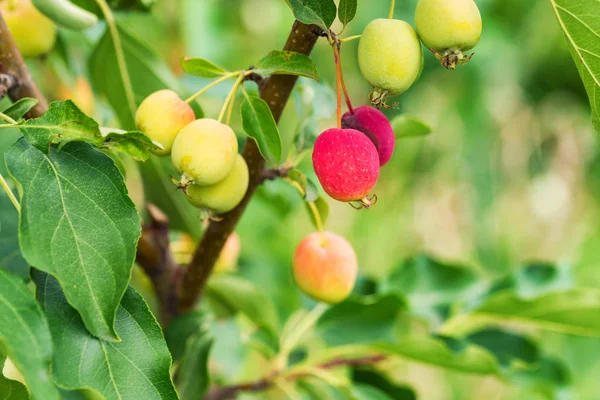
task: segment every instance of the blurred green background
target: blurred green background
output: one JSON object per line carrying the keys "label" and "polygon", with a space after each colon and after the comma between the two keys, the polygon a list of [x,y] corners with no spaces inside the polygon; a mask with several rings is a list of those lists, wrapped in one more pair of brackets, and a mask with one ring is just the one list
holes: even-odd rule
{"label": "blurred green background", "polygon": [[[599,229],[600,167],[597,134],[593,131],[587,97],[548,0],[478,0],[485,28],[471,63],[452,72],[444,70],[427,51],[423,75],[408,92],[397,98],[398,108],[384,111],[390,118],[403,112],[415,115],[432,125],[433,133],[427,137],[400,140],[391,162],[383,170],[376,188],[379,202],[369,211],[356,211],[346,204],[330,201],[330,216],[325,228],[345,236],[356,249],[363,277],[356,290],[369,293],[374,284],[406,259],[421,254],[478,269],[490,277],[498,277],[529,262],[551,262],[570,272],[577,286],[600,288],[600,233]],[[249,67],[272,50],[282,48],[294,19],[284,0],[157,0],[151,14],[128,14],[121,17],[128,29],[146,42],[171,68],[191,93],[209,81],[182,75],[179,61],[182,56],[204,57],[232,71]],[[237,229],[243,243],[238,273],[259,285],[275,303],[281,322],[300,306],[313,304],[299,292],[291,276],[291,259],[297,243],[313,229],[301,201],[295,190],[284,182],[267,182],[258,192]],[[393,365],[393,377],[412,386],[421,399],[436,400],[465,399],[599,399],[600,340],[529,332],[545,345],[547,353],[565,361],[572,373],[573,391],[548,395],[488,378],[484,379],[408,363]],[[83,108],[85,101],[103,126],[115,124],[115,117],[102,97],[91,101],[85,84],[77,84],[78,75],[85,81],[88,46],[103,32],[100,26],[85,37],[62,31],[62,39],[69,43],[71,65],[65,65],[55,53],[45,60],[32,60],[29,65],[50,98],[74,97]],[[301,80],[301,90],[287,106],[280,127],[286,153],[299,129],[323,130],[335,125],[335,100],[331,85],[336,83],[333,56],[326,40],[320,40],[312,55],[323,80],[321,85]],[[260,365],[251,357],[242,364],[244,338],[230,321],[222,323],[213,356],[218,377],[227,382],[260,375]],[[370,88],[360,75],[356,58],[357,40],[342,45],[343,72],[355,107],[367,103]],[[358,35],[372,19],[387,16],[388,0],[358,1],[358,15],[342,36]],[[206,115],[215,118],[231,85],[222,84],[199,99]],[[412,23],[416,0],[397,1],[395,17]],[[297,112],[313,105],[316,115],[310,126]],[[139,178],[130,178],[132,197],[140,199]],[[232,126],[242,136],[240,113],[236,107]],[[306,157],[300,168],[312,177],[310,157]],[[337,21],[332,30],[342,29]]]}

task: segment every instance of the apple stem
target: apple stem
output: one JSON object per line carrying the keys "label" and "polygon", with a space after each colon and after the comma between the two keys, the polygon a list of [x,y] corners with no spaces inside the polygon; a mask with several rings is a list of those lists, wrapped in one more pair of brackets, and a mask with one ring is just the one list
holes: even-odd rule
{"label": "apple stem", "polygon": [[184,101],[189,104],[190,103],[203,94],[208,90],[213,87],[222,82],[240,73],[238,72],[234,72],[232,73],[228,73],[210,83],[204,87],[187,99]]}
{"label": "apple stem", "polygon": [[393,17],[395,6],[395,0],[391,0],[390,10],[389,12],[388,19],[393,19]]}
{"label": "apple stem", "polygon": [[337,128],[341,128],[342,108],[342,104],[341,100],[342,94],[342,83],[341,83],[343,79],[342,74],[341,64],[339,52],[336,41],[332,39],[332,46],[333,50],[336,69],[336,83],[337,105]]}
{"label": "apple stem", "polygon": [[245,76],[245,74],[243,73],[239,73],[239,75],[231,90],[230,91],[225,100],[223,106],[221,110],[218,118],[218,122],[222,122],[229,105],[231,101],[235,99],[235,95],[236,95],[239,87],[243,81]]}
{"label": "apple stem", "polygon": [[334,46],[334,50],[337,54],[337,58],[339,66],[340,74],[340,78],[341,84],[345,99],[348,109],[351,114],[354,114],[354,110],[348,93],[344,78],[341,57],[341,48],[340,43],[338,40],[338,44]]}
{"label": "apple stem", "polygon": [[318,209],[314,201],[313,201],[306,203],[308,204],[313,215],[318,232],[323,232],[323,223]]}
{"label": "apple stem", "polygon": [[7,195],[11,201],[18,213],[20,214],[21,210],[21,207],[19,202],[10,188],[8,184],[2,174],[0,174],[0,184]]}

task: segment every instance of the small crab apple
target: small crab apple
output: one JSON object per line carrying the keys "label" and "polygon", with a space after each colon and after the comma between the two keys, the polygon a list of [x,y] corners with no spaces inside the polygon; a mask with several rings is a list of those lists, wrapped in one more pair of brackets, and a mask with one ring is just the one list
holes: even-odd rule
{"label": "small crab apple", "polygon": [[0,0],[0,9],[11,34],[19,50],[24,57],[37,57],[50,51],[54,45],[56,38],[56,27],[54,23],[35,8],[30,0]]}
{"label": "small crab apple", "polygon": [[200,186],[212,185],[224,179],[231,171],[237,159],[238,143],[234,131],[228,126],[213,119],[203,118],[192,122],[180,131],[173,144],[171,155],[173,165],[177,171],[183,175],[181,185],[184,186],[191,182]]}
{"label": "small crab apple", "polygon": [[232,232],[234,233],[230,234],[216,262],[214,269],[215,273],[229,272],[234,271],[237,265],[239,256],[241,249],[241,241],[239,236],[236,232]]}
{"label": "small crab apple", "polygon": [[445,68],[454,69],[457,64],[463,64],[469,61],[472,56],[466,56],[464,52],[475,47],[480,38],[482,30],[482,19],[478,8],[473,0],[419,0],[415,14],[415,21],[419,37],[430,50],[434,52]]}
{"label": "small crab apple", "polygon": [[380,170],[379,156],[373,142],[363,133],[354,129],[345,129],[334,128],[324,131],[315,142],[312,159],[315,172],[326,193],[333,198],[339,201],[347,202],[358,201],[362,207],[368,208],[373,202],[367,196],[377,182]]}
{"label": "small crab apple", "polygon": [[395,137],[394,132],[390,123],[385,115],[374,107],[365,106],[361,106],[343,115],[342,120],[342,128],[355,129],[365,134],[368,138],[372,140],[376,147],[379,154],[380,166],[387,164],[393,154],[395,146]]}
{"label": "small crab apple", "polygon": [[316,232],[305,237],[297,247],[293,260],[293,272],[295,280],[303,292],[317,300],[329,303],[339,303],[347,298],[353,290],[358,272],[358,266],[357,257],[351,245],[341,236],[331,232]]}
{"label": "small crab apple", "polygon": [[249,181],[249,173],[247,165],[244,159],[241,155],[237,155],[233,168],[225,178],[218,182],[212,185],[204,186],[193,184],[189,185],[185,190],[189,200],[193,205],[220,213],[228,212],[237,206],[243,198],[247,190]]}
{"label": "small crab apple", "polygon": [[385,96],[390,95],[398,95],[407,90],[416,80],[422,65],[422,51],[420,42],[414,29],[405,21],[390,19],[377,19],[368,24],[362,35],[358,48],[358,60],[360,69],[363,76],[375,89],[371,96],[373,103],[377,105],[385,105]]}
{"label": "small crab apple", "polygon": [[140,105],[136,113],[136,124],[138,129],[145,134],[152,140],[161,144],[163,148],[153,152],[158,155],[169,155],[176,137],[181,130],[195,119],[194,112],[190,105],[185,102],[172,90],[161,90],[150,94]]}

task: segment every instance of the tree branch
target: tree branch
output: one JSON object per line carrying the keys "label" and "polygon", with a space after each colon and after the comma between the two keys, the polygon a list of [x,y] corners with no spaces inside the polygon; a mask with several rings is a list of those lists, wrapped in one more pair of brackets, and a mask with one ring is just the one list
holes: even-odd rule
{"label": "tree branch", "polygon": [[[273,375],[251,382],[234,385],[230,386],[216,387],[211,388],[204,397],[203,400],[225,400],[234,399],[242,392],[256,392],[265,390],[271,388],[277,379],[282,377],[280,374],[273,374]],[[317,369],[326,370],[344,366],[353,367],[367,366],[376,364],[386,359],[386,355],[380,354],[354,358],[340,357],[332,359],[332,360],[316,366]],[[310,376],[310,373],[301,372],[283,377],[288,382],[292,382]]]}
{"label": "tree branch", "polygon": [[0,74],[5,74],[13,78],[10,85],[2,85],[11,100],[16,101],[22,98],[28,97],[38,99],[38,104],[29,111],[25,118],[35,118],[41,116],[48,108],[48,104],[45,98],[34,82],[20,53],[18,50],[0,11]]}
{"label": "tree branch", "polygon": [[[185,312],[191,310],[202,293],[216,261],[227,238],[233,231],[256,189],[262,181],[265,162],[260,153],[254,140],[247,140],[243,151],[243,155],[248,165],[250,174],[248,190],[244,198],[236,208],[223,216],[222,220],[210,224],[196,250],[191,262],[182,278],[179,303],[180,311]],[[260,86],[260,96],[269,106],[276,122],[278,121],[287,102],[297,80],[297,76],[283,75],[273,75]],[[309,55],[320,35],[320,29],[311,25],[306,25],[296,21],[283,49]]]}

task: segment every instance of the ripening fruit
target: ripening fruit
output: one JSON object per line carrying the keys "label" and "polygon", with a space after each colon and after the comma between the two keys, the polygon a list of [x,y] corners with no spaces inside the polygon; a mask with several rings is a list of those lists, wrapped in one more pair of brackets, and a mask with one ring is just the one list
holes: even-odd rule
{"label": "ripening fruit", "polygon": [[173,255],[176,264],[181,265],[187,265],[191,260],[197,243],[195,241],[190,235],[184,232],[178,231],[169,231],[169,248]]}
{"label": "ripening fruit", "polygon": [[214,269],[215,273],[229,272],[234,271],[237,265],[239,256],[241,249],[241,241],[239,235],[234,231],[228,238],[216,262]]}
{"label": "ripening fruit", "polygon": [[136,122],[137,128],[151,139],[161,144],[164,147],[153,152],[158,155],[169,155],[176,137],[181,130],[195,119],[194,112],[190,105],[186,103],[172,90],[161,90],[150,94],[140,105],[136,113]]}
{"label": "ripening fruit", "polygon": [[294,255],[293,264],[293,272],[295,280],[303,292],[317,300],[329,303],[338,303],[346,299],[351,293],[355,283],[358,271],[357,257],[352,247],[343,237],[331,232],[316,232],[305,237],[298,246]]}
{"label": "ripening fruit", "polygon": [[212,185],[224,179],[230,172],[234,166],[238,155],[238,143],[234,132],[230,127],[213,119],[203,118],[190,123],[182,129],[175,139],[173,144],[171,156],[173,165],[177,171],[197,185]]}
{"label": "ripening fruit", "polygon": [[2,0],[0,3],[0,9],[11,34],[19,50],[24,57],[37,57],[49,52],[54,45],[56,38],[56,26],[52,21],[41,13],[32,5],[31,0]]}
{"label": "ripening fruit", "polygon": [[451,69],[458,63],[464,63],[471,58],[464,56],[463,52],[471,49],[476,46],[480,38],[482,30],[482,19],[478,8],[473,0],[419,0],[415,14],[415,22],[419,36],[426,46],[437,53],[444,66]]}
{"label": "ripening fruit", "polygon": [[62,100],[71,99],[81,111],[83,111],[86,115],[91,116],[95,114],[95,101],[93,92],[91,86],[85,78],[80,76],[76,78],[74,85],[70,86],[65,84],[60,85],[57,90],[57,99]]}
{"label": "ripening fruit", "polygon": [[395,137],[394,132],[390,123],[384,114],[375,108],[367,106],[363,106],[353,109],[354,113],[347,112],[342,118],[342,127],[344,128],[357,130],[365,134],[375,145],[379,154],[380,166],[387,164],[393,154],[395,146]]}
{"label": "ripening fruit", "polygon": [[249,173],[247,165],[244,159],[241,155],[237,155],[233,168],[225,178],[215,184],[206,186],[202,186],[195,184],[189,185],[186,189],[189,201],[195,206],[212,210],[218,213],[224,213],[231,210],[237,206],[243,198],[248,188],[249,177]]}
{"label": "ripening fruit", "polygon": [[345,202],[360,201],[366,206],[370,204],[367,196],[377,182],[380,170],[379,156],[376,148],[372,141],[364,134],[354,129],[347,129],[331,128],[320,134],[315,143],[312,157],[314,170],[326,193],[336,200]]}
{"label": "ripening fruit", "polygon": [[397,96],[405,91],[415,82],[422,65],[422,51],[420,42],[414,29],[405,21],[390,19],[377,19],[369,23],[362,35],[358,48],[358,61],[361,72],[365,79],[378,91]]}

